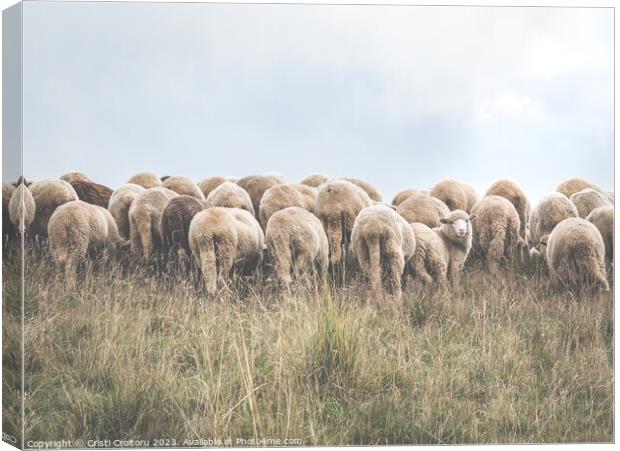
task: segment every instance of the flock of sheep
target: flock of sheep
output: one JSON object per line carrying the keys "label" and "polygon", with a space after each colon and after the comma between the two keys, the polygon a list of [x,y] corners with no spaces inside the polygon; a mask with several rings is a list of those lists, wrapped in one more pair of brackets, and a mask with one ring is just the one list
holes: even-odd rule
{"label": "flock of sheep", "polygon": [[373,293],[385,289],[398,298],[409,276],[425,286],[444,290],[457,285],[460,272],[469,254],[481,259],[487,272],[496,275],[519,260],[545,258],[553,283],[572,289],[588,288],[609,290],[606,267],[613,262],[614,195],[583,179],[574,177],[561,183],[554,192],[542,198],[532,211],[524,192],[513,181],[501,180],[492,184],[481,199],[471,186],[455,180],[441,181],[428,190],[409,189],[401,192],[388,204],[371,184],[354,178],[331,178],[317,174],[307,176],[297,185],[276,174],[250,176],[239,179],[212,177],[197,184],[184,176],[160,177],[150,173],[138,173],[115,190],[95,182],[84,174],[75,171],[59,178],[30,183],[22,178],[11,184],[3,182],[3,231],[5,246],[20,235],[49,247],[54,260],[64,273],[68,283],[74,283],[80,264],[102,248],[115,259],[127,254],[137,260],[171,259],[200,268],[207,293],[212,294],[227,283],[234,272],[247,273],[267,267],[286,288],[295,282],[324,280],[330,267],[337,272],[347,259],[354,259]]}

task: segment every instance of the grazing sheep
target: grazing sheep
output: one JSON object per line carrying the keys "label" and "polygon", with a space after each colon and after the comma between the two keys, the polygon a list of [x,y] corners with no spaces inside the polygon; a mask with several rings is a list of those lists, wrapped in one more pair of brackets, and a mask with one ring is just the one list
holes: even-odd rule
{"label": "grazing sheep", "polygon": [[228,181],[232,181],[222,177],[217,176],[215,177],[208,178],[202,181],[198,185],[199,188],[203,193],[206,199],[209,195],[215,188]]}
{"label": "grazing sheep", "polygon": [[46,179],[34,183],[29,186],[31,192],[35,203],[35,217],[31,227],[31,231],[34,236],[47,237],[48,222],[55,209],[61,205],[71,201],[78,200],[78,195],[70,184],[67,181]]}
{"label": "grazing sheep", "polygon": [[162,186],[162,182],[158,176],[152,173],[148,172],[142,172],[132,176],[126,183],[136,184],[141,186],[146,189]]}
{"label": "grazing sheep", "polygon": [[508,180],[498,180],[492,184],[486,192],[485,196],[496,195],[504,198],[511,202],[515,208],[519,216],[520,224],[519,232],[523,243],[525,246],[527,235],[526,230],[529,223],[529,219],[531,212],[531,206],[525,194],[519,186],[515,182]]}
{"label": "grazing sheep", "polygon": [[104,208],[78,200],[65,203],[58,207],[51,216],[48,228],[51,253],[56,263],[64,270],[65,278],[70,286],[74,283],[79,264],[84,261],[90,251],[106,249],[110,252],[112,256],[116,257],[124,242],[118,234],[116,224],[110,213]]}
{"label": "grazing sheep", "polygon": [[601,191],[601,189],[597,186],[585,179],[577,177],[573,177],[566,180],[561,183],[556,187],[556,191],[562,193],[568,198],[569,198],[574,194],[587,188],[590,188],[596,191]]}
{"label": "grazing sheep", "polygon": [[613,264],[614,220],[614,206],[607,206],[605,207],[599,207],[595,209],[587,216],[586,220],[594,224],[601,234],[605,247],[605,255],[608,262]]}
{"label": "grazing sheep", "polygon": [[191,222],[189,230],[189,242],[190,248],[202,272],[205,286],[207,293],[214,294],[220,285],[225,284],[224,278],[228,277],[233,269],[237,269],[245,273],[255,270],[262,262],[262,254],[265,243],[263,231],[255,217],[246,210],[222,207],[211,207],[196,214]]}
{"label": "grazing sheep", "polygon": [[485,195],[472,209],[472,214],[478,215],[474,225],[473,246],[476,251],[480,253],[487,269],[491,274],[496,275],[501,268],[513,262],[524,241],[520,236],[520,221],[518,212],[512,203],[506,198],[495,195]]}
{"label": "grazing sheep", "polygon": [[367,277],[372,291],[377,293],[381,283],[382,269],[387,273],[387,291],[399,299],[402,295],[401,282],[405,268],[415,253],[416,242],[413,230],[407,221],[386,205],[374,205],[362,209],[355,220],[351,236],[351,249],[363,274]]}
{"label": "grazing sheep", "polygon": [[578,217],[578,212],[574,204],[563,194],[558,192],[555,192],[543,197],[534,208],[530,217],[530,245],[540,253],[540,244],[541,240],[546,240],[553,229],[558,223],[567,218],[574,217]]}
{"label": "grazing sheep", "polygon": [[15,233],[15,228],[11,220],[9,211],[9,207],[12,196],[15,190],[15,186],[11,184],[3,182],[2,185],[2,220],[3,242],[7,243],[6,242],[7,238],[12,237]]}
{"label": "grazing sheep", "polygon": [[367,193],[371,200],[378,202],[383,202],[383,199],[378,190],[378,189],[371,184],[362,180],[354,178],[348,177],[343,177],[340,179],[348,181],[356,185],[361,188]]}
{"label": "grazing sheep", "polygon": [[139,194],[146,190],[145,188],[139,185],[132,183],[127,183],[114,190],[110,197],[108,204],[108,209],[116,222],[120,236],[124,239],[128,239],[130,235],[129,210],[132,203]]}
{"label": "grazing sheep", "polygon": [[258,218],[260,204],[263,194],[270,188],[278,184],[276,181],[267,177],[258,175],[253,175],[241,178],[236,183],[248,193],[251,199],[256,218]]}
{"label": "grazing sheep", "polygon": [[149,188],[139,194],[131,204],[128,215],[130,224],[130,234],[131,248],[133,255],[137,257],[141,255],[147,260],[153,253],[162,249],[163,241],[160,222],[162,212],[169,200],[177,196],[177,193],[164,187]]}
{"label": "grazing sheep", "polygon": [[415,195],[417,196],[425,194],[428,195],[430,194],[425,190],[411,189],[407,189],[396,194],[391,203],[392,205],[397,206],[401,204],[410,197]]}
{"label": "grazing sheep", "polygon": [[591,188],[587,188],[575,193],[570,196],[570,200],[576,207],[579,214],[579,217],[584,218],[588,216],[590,212],[596,208],[611,205],[611,203],[605,195]]}
{"label": "grazing sheep", "polygon": [[84,181],[73,181],[69,182],[77,193],[79,200],[106,208],[108,207],[110,198],[114,190],[106,186],[92,182]]}
{"label": "grazing sheep", "polygon": [[478,202],[479,198],[474,188],[462,182],[455,180],[444,180],[434,185],[431,190],[430,195],[443,201],[451,211],[458,210],[469,212],[475,203]]}
{"label": "grazing sheep", "polygon": [[236,208],[244,209],[254,215],[255,213],[250,196],[243,188],[232,182],[226,182],[213,189],[206,200],[213,206],[219,207]]}
{"label": "grazing sheep", "polygon": [[275,273],[280,283],[288,287],[293,280],[291,274],[298,280],[305,273],[313,271],[323,279],[327,273],[329,250],[328,241],[323,226],[318,218],[304,208],[292,206],[275,212],[269,219],[266,226],[265,237],[268,252],[273,262]]}
{"label": "grazing sheep", "polygon": [[172,176],[163,181],[162,186],[182,195],[189,195],[203,201],[206,200],[203,192],[199,189],[198,185],[188,178],[180,176]]}
{"label": "grazing sheep", "polygon": [[277,172],[269,172],[262,175],[266,177],[274,182],[274,183],[279,184],[286,184],[290,183],[286,177],[282,174]]}
{"label": "grazing sheep", "polygon": [[190,224],[194,216],[199,212],[211,205],[206,201],[201,201],[192,196],[184,195],[180,195],[169,200],[164,208],[162,212],[160,224],[163,240],[164,251],[171,255],[175,253],[184,258],[191,255],[188,236]]}
{"label": "grazing sheep", "polygon": [[456,210],[449,213],[446,217],[441,219],[441,226],[433,229],[443,241],[448,251],[448,258],[446,261],[448,269],[447,276],[453,288],[457,288],[460,278],[460,272],[466,260],[472,245],[472,228],[471,224],[476,218],[476,214],[468,214],[462,210]]}
{"label": "grazing sheep", "polygon": [[69,172],[69,173],[62,175],[62,176],[58,178],[72,184],[74,182],[79,181],[90,182],[94,182],[90,177],[85,174],[81,172]]}
{"label": "grazing sheep", "polygon": [[309,186],[298,184],[280,184],[268,189],[263,196],[259,208],[259,219],[263,228],[266,228],[269,218],[276,212],[285,208],[295,206],[303,208],[310,212],[314,212],[318,190]]}
{"label": "grazing sheep", "polygon": [[9,215],[12,223],[18,231],[21,236],[25,236],[34,220],[35,212],[36,208],[34,199],[28,187],[21,183],[13,192],[9,205]]}
{"label": "grazing sheep", "polygon": [[446,242],[432,229],[425,224],[421,223],[411,223],[410,225],[414,233],[416,242],[416,247],[414,255],[409,264],[413,276],[426,286],[436,285],[441,289],[447,288],[448,284],[447,274],[449,258],[449,250]]}
{"label": "grazing sheep", "polygon": [[591,288],[599,288],[605,291],[609,291],[609,286],[605,273],[605,246],[600,232],[593,224],[582,218],[567,218],[560,222],[553,230],[549,236],[546,249],[547,263],[552,283],[556,285],[561,285],[579,292],[584,289]]}
{"label": "grazing sheep", "polygon": [[355,219],[363,208],[371,206],[373,202],[364,190],[350,182],[336,179],[323,184],[319,189],[315,209],[315,214],[322,222],[329,241],[331,264],[338,265],[342,259],[343,253],[348,247]]}
{"label": "grazing sheep", "polygon": [[317,188],[324,183],[328,182],[330,179],[329,177],[318,173],[313,173],[315,174],[310,174],[306,176],[301,180],[300,184],[312,187]]}
{"label": "grazing sheep", "polygon": [[440,226],[440,219],[447,216],[451,210],[442,201],[434,197],[427,195],[422,194],[411,196],[399,205],[396,209],[397,213],[399,214],[410,223],[419,222],[427,225],[432,228]]}

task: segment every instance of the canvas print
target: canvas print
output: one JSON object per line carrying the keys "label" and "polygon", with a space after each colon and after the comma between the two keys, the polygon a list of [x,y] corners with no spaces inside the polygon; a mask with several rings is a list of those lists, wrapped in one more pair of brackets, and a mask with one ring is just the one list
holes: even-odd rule
{"label": "canvas print", "polygon": [[388,5],[240,4],[23,1],[3,12],[2,359],[2,440],[18,448],[216,447],[614,442],[613,432],[614,18],[613,8],[519,8]]}

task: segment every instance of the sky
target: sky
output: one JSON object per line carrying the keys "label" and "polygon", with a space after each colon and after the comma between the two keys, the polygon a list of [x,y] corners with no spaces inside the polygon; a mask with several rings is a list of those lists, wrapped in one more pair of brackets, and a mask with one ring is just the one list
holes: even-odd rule
{"label": "sky", "polygon": [[77,169],[114,189],[138,171],[149,170],[161,175],[184,175],[198,181],[211,176],[242,176],[276,171],[297,182],[308,173],[358,177],[375,184],[388,202],[400,189],[428,188],[441,179],[455,178],[471,184],[482,194],[495,179],[514,179],[533,201],[554,190],[559,181],[580,175],[608,190],[613,190],[613,13],[612,9],[372,6],[26,2],[24,6],[23,39],[23,128],[24,172],[30,179],[53,178]]}

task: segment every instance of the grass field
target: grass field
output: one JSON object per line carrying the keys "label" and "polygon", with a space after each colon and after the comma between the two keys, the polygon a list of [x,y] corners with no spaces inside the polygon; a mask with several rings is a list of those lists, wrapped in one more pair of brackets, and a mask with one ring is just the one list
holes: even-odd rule
{"label": "grass field", "polygon": [[[613,301],[611,292],[580,299],[551,289],[545,275],[537,268],[510,272],[499,282],[474,269],[463,275],[461,289],[448,296],[421,293],[410,287],[401,303],[389,298],[368,300],[361,282],[352,278],[344,288],[330,287],[314,291],[301,288],[287,296],[270,282],[256,278],[237,282],[238,289],[213,300],[204,299],[194,282],[177,274],[164,276],[141,266],[127,270],[101,264],[85,269],[75,290],[69,292],[49,261],[28,251],[26,258],[25,379],[26,440],[148,440],[152,447],[157,439],[175,440],[176,446],[201,444],[184,440],[248,439],[291,439],[304,445],[557,442],[611,442],[613,438]],[[19,413],[19,316],[19,289],[15,255],[9,255],[4,266],[4,364],[5,433],[19,429],[9,412]]]}

